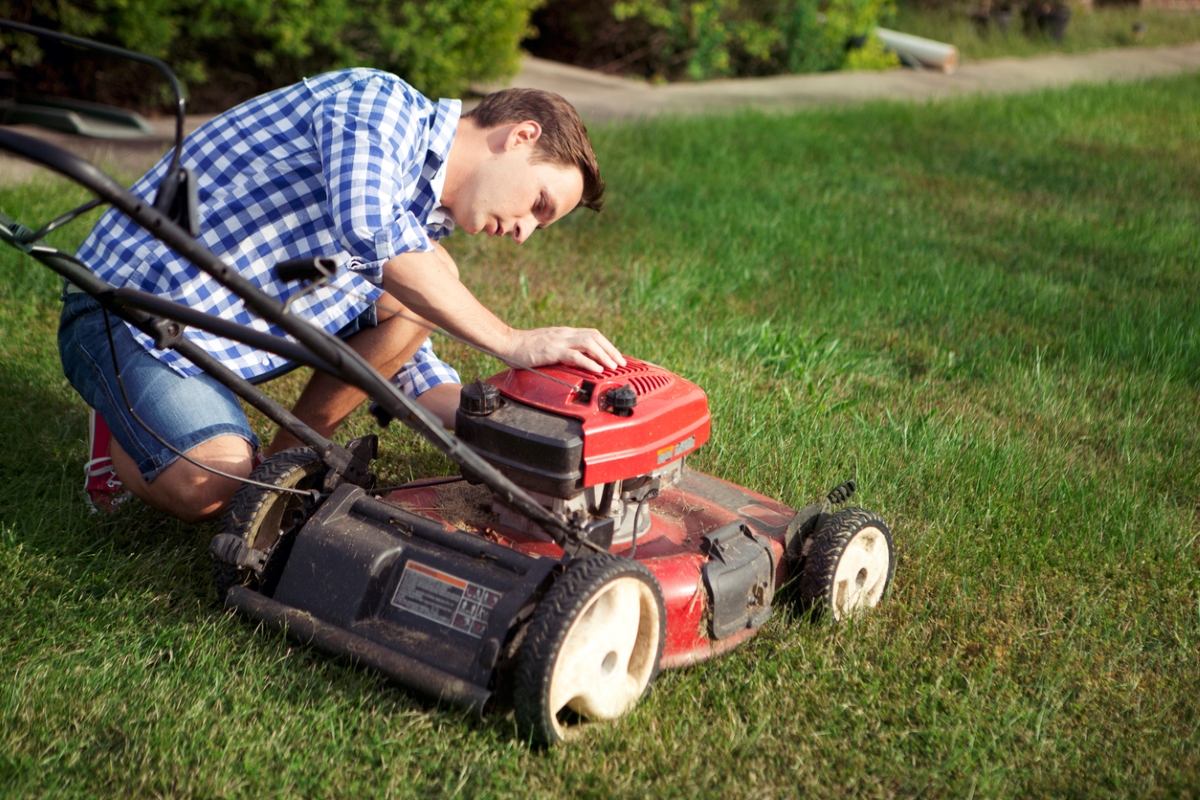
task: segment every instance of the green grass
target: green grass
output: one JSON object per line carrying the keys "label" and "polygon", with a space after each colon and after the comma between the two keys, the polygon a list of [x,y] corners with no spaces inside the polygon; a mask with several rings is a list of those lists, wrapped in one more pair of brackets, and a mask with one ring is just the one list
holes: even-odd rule
{"label": "green grass", "polygon": [[[1200,13],[1175,12],[1133,7],[1103,7],[1091,12],[1075,6],[1062,43],[1056,42],[1045,33],[1024,34],[1021,17],[1015,16],[1007,32],[1003,34],[994,23],[982,31],[967,14],[968,7],[933,11],[901,6],[895,18],[884,23],[885,27],[953,44],[958,48],[963,59],[968,61],[1006,57],[1024,57],[1057,53],[1080,53],[1115,47],[1143,46],[1152,47],[1186,44],[1200,40]],[[1134,22],[1142,22],[1147,26],[1142,37],[1136,40],[1133,28]]]}
{"label": "green grass", "polygon": [[[667,673],[629,717],[549,754],[531,753],[515,739],[511,717],[475,722],[455,710],[432,708],[374,676],[218,612],[211,601],[206,546],[214,527],[178,525],[137,507],[104,519],[88,515],[78,491],[87,421],[58,369],[54,343],[56,284],[43,269],[6,251],[0,256],[0,368],[7,412],[0,475],[0,792],[8,795],[587,796],[1195,796],[1200,780],[1200,603],[1200,300],[1200,106],[1200,75],[1176,79],[921,106],[884,104],[795,115],[665,119],[597,131],[596,142],[611,190],[605,213],[576,213],[525,246],[453,237],[466,279],[490,305],[520,325],[567,322],[600,326],[627,352],[671,367],[707,389],[714,414],[713,438],[692,464],[798,506],[849,476],[860,481],[859,501],[891,521],[900,552],[893,593],[876,613],[845,627],[811,623],[786,606],[741,650],[692,669]],[[0,208],[31,222],[80,198],[57,182],[0,190]],[[403,431],[385,436],[386,470],[399,477],[450,470],[438,455]],[[442,345],[469,378],[496,368],[485,359]]]}

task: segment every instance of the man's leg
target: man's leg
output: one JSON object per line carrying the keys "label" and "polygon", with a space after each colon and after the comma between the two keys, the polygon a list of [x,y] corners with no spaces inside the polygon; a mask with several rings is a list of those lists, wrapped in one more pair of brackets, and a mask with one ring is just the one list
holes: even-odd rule
{"label": "man's leg", "polygon": [[[156,508],[191,522],[220,515],[238,486],[237,481],[218,476],[177,457],[172,450],[183,451],[200,462],[239,477],[250,473],[252,453],[258,442],[232,392],[207,375],[184,378],[139,346],[123,322],[114,319],[106,323],[98,305],[84,294],[67,296],[58,340],[65,374],[87,403],[101,415],[113,432],[109,450],[117,476],[134,494]],[[116,358],[109,346],[110,336],[116,347]]]}
{"label": "man's leg", "polygon": [[441,383],[425,391],[417,398],[417,402],[440,419],[445,428],[453,430],[455,426],[456,414],[460,404],[461,396],[461,386],[457,383]]}
{"label": "man's leg", "polygon": [[[393,376],[413,356],[429,334],[428,328],[414,321],[417,317],[405,309],[402,316],[393,314],[400,304],[387,294],[378,303],[380,322],[376,327],[363,330],[348,338],[345,342],[385,377]],[[331,436],[338,426],[366,397],[364,392],[323,372],[315,371],[292,410],[295,415],[323,436]],[[285,430],[280,430],[265,451],[268,456],[289,448],[302,446],[301,442]]]}
{"label": "man's leg", "polygon": [[[217,517],[222,513],[239,486],[239,482],[222,477],[180,458],[164,468],[149,484],[143,477],[135,462],[114,438],[111,443],[111,454],[116,475],[134,495],[153,508],[188,522],[196,522]],[[247,477],[252,470],[252,450],[249,443],[239,436],[226,435],[212,439],[186,451],[187,455],[199,463],[239,477]]]}

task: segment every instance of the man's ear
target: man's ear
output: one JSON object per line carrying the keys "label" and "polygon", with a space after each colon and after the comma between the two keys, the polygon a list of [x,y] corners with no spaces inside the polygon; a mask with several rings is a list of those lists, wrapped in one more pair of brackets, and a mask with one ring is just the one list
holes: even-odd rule
{"label": "man's ear", "polygon": [[529,120],[512,125],[508,133],[505,143],[506,149],[512,149],[522,146],[534,145],[540,137],[542,130],[540,124],[535,121]]}

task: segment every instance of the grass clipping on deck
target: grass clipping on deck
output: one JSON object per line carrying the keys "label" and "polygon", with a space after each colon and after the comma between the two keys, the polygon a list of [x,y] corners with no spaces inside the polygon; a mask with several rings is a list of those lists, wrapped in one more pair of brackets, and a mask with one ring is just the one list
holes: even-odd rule
{"label": "grass clipping on deck", "polygon": [[494,523],[496,518],[492,510],[492,496],[490,490],[484,485],[470,485],[466,480],[440,486],[436,489],[437,503],[432,510],[452,526],[462,529],[481,533]]}

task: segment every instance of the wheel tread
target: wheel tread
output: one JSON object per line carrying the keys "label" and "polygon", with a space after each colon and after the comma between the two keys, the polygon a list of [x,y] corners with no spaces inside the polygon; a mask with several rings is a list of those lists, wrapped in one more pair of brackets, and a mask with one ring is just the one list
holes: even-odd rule
{"label": "wheel tread", "polygon": [[858,507],[848,507],[830,516],[813,535],[813,540],[804,561],[801,575],[800,594],[802,602],[811,608],[816,615],[833,614],[833,583],[837,568],[848,544],[857,533],[868,527],[876,527],[882,532],[889,548],[889,564],[883,594],[887,592],[894,576],[895,562],[895,548],[891,532],[885,521],[876,513]]}
{"label": "wheel tread", "polygon": [[556,658],[574,619],[604,584],[616,578],[631,575],[641,577],[654,587],[660,613],[660,634],[652,671],[646,689],[652,684],[658,673],[665,641],[666,613],[661,591],[652,573],[641,563],[613,554],[601,553],[573,562],[567,570],[553,585],[539,604],[529,624],[527,634],[518,656],[514,680],[514,704],[518,729],[523,739],[538,747],[554,745],[558,739],[551,717],[553,713],[546,706]]}
{"label": "wheel tread", "polygon": [[[323,474],[325,465],[313,450],[305,446],[282,451],[267,459],[252,472],[251,478],[259,482],[280,486],[294,486],[315,475]],[[252,484],[242,484],[235,493],[222,519],[220,532],[233,534],[246,540],[253,547],[255,537],[256,525],[268,504],[277,500],[278,494]],[[214,581],[218,602],[223,603],[230,588],[245,583],[246,571],[238,567],[213,559]]]}

